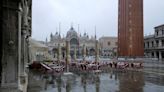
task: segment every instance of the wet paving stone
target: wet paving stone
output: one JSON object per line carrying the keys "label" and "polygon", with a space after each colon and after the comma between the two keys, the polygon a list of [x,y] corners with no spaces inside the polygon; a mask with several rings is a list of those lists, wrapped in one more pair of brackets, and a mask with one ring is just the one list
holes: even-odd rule
{"label": "wet paving stone", "polygon": [[104,72],[98,73],[87,73],[73,72],[73,75],[68,77],[63,75],[59,76],[46,75],[38,73],[31,71],[29,73],[29,83],[28,92],[163,92],[164,88],[164,76],[159,74],[152,73],[140,71],[128,70],[122,70],[124,71],[116,70],[109,70]]}

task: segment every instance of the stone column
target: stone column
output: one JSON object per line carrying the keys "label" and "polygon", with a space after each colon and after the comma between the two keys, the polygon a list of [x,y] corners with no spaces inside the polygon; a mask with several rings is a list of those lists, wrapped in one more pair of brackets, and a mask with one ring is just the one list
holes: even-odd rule
{"label": "stone column", "polygon": [[61,59],[61,47],[59,42],[58,46],[58,50],[57,59],[59,62]]}
{"label": "stone column", "polygon": [[28,38],[27,37],[28,35],[27,34],[28,28],[27,27],[23,27],[22,29],[21,44],[21,50],[22,48],[21,55],[21,62],[19,64],[19,71],[20,69],[18,80],[19,78],[19,88],[20,90],[24,90],[25,88],[25,84],[27,87],[28,76],[26,72],[25,73],[26,68],[25,70],[25,65],[27,65],[29,59],[28,58],[28,54],[29,54],[27,50],[28,46],[27,41]]}
{"label": "stone column", "polygon": [[66,41],[66,64],[68,65],[71,60],[70,51],[70,45],[69,41]]}
{"label": "stone column", "polygon": [[66,68],[66,71],[69,72],[69,64],[71,60],[70,51],[70,42],[66,40],[66,66],[65,64]]}
{"label": "stone column", "polygon": [[153,58],[152,53],[154,52],[149,52],[149,58]]}
{"label": "stone column", "polygon": [[85,61],[86,55],[86,47],[84,43],[83,48],[83,61]]}
{"label": "stone column", "polygon": [[162,60],[162,54],[160,50],[159,53],[159,60]]}
{"label": "stone column", "polygon": [[[20,2],[19,4],[19,8],[21,12],[21,14],[19,14],[19,30],[21,30],[21,38],[18,39],[20,40],[18,40],[19,42],[19,48],[21,48],[19,51],[18,49],[19,53],[19,60],[22,60],[17,62],[19,62],[18,65],[19,66],[18,69],[19,69],[18,72],[18,86],[19,90],[25,92],[27,91],[28,77],[27,73],[26,72],[26,67],[25,67],[29,61],[30,60],[29,55],[29,38],[31,35],[31,6],[32,2],[30,0],[29,2],[26,0],[23,1],[25,2]],[[19,34],[19,38],[20,37],[20,32]],[[21,55],[21,59],[20,57]]]}
{"label": "stone column", "polygon": [[98,40],[96,40],[96,47],[95,45],[96,50],[95,61],[98,62],[99,62],[99,47]]}
{"label": "stone column", "polygon": [[[19,23],[18,28],[18,85],[21,85],[21,80],[20,76],[22,75],[22,65],[21,67],[22,61],[22,43],[23,45],[22,40],[22,26],[21,28],[22,24],[22,12],[24,11],[21,11],[22,7],[20,3],[19,6],[20,9],[18,13],[18,16],[19,20],[18,18]],[[21,89],[20,87],[19,89]]]}
{"label": "stone column", "polygon": [[19,83],[18,81],[19,85],[19,89],[25,91],[27,89],[28,77],[27,73],[26,72],[26,67],[25,67],[29,61],[28,62],[29,58],[28,56],[29,54],[28,43],[29,39],[28,41],[30,34],[31,36],[30,29],[31,31],[30,26],[31,24],[28,23],[29,18],[28,14],[28,10],[27,1],[25,1],[23,6],[21,7],[23,8],[22,17],[23,18],[22,21],[21,26],[22,24],[21,33],[21,48],[20,46],[21,50],[21,62],[19,64],[19,71],[20,69],[19,74],[19,78],[18,76]]}
{"label": "stone column", "polygon": [[77,57],[76,59],[76,53],[77,51],[75,46],[74,51],[74,59],[76,62]]}
{"label": "stone column", "polygon": [[156,40],[154,40],[154,47],[157,47]]}
{"label": "stone column", "polygon": [[56,61],[57,59],[57,53],[55,51],[54,55]]}
{"label": "stone column", "polygon": [[157,55],[155,50],[154,53],[154,58],[157,58]]}
{"label": "stone column", "polygon": [[159,47],[162,47],[162,40],[159,40]]}

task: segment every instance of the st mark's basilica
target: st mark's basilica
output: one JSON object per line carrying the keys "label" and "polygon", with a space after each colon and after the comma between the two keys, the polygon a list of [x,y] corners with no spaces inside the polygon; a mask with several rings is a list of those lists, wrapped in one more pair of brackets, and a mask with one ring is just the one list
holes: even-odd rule
{"label": "st mark's basilica", "polygon": [[[90,38],[86,32],[82,35],[78,33],[77,32],[73,27],[72,25],[71,27],[68,32],[67,31],[66,37],[61,37],[61,36],[60,32],[57,32],[54,34],[51,33],[50,37],[50,41],[46,43],[50,50],[49,50],[52,56],[53,54],[54,58],[57,58],[57,56],[60,52],[61,58],[62,59],[64,59],[66,55],[66,41],[68,41],[70,46],[70,54],[71,58],[74,58],[75,54],[77,58],[81,58],[85,53],[85,56],[95,56],[96,54],[96,50],[98,55],[99,51],[100,52],[98,40],[96,40],[96,35],[91,37]],[[59,50],[59,47],[61,51],[57,51]]]}
{"label": "st mark's basilica", "polygon": [[46,41],[46,45],[47,45],[49,49],[49,53],[55,58],[58,58],[58,54],[60,58],[60,59],[64,59],[66,56],[66,44],[67,46],[66,42],[70,43],[69,44],[69,54],[72,59],[86,57],[92,57],[94,58],[97,54],[99,58],[100,57],[105,57],[110,58],[108,57],[116,56],[117,48],[117,38],[115,37],[108,37],[110,36],[105,37],[103,36],[98,39],[97,40],[96,34],[96,32],[94,36],[89,36],[86,32],[82,35],[75,30],[73,26],[71,26],[66,35],[66,37],[61,37],[61,36],[60,32],[56,32],[55,34],[51,33],[50,36],[50,41]]}

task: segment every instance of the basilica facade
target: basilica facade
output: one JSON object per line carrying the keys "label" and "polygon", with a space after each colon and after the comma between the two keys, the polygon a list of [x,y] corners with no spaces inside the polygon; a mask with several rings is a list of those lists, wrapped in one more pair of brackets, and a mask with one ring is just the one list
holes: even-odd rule
{"label": "basilica facade", "polygon": [[[46,42],[46,44],[49,48],[50,54],[55,58],[57,58],[57,56],[59,53],[59,47],[60,49],[61,59],[64,59],[66,55],[66,41],[68,41],[70,46],[70,54],[71,58],[74,58],[75,53],[76,55],[76,57],[79,58],[83,57],[84,53],[87,56],[95,56],[96,54],[96,46],[97,48],[96,42],[99,42],[96,40],[96,36],[92,37],[89,37],[87,33],[85,33],[82,35],[78,33],[77,32],[72,26],[68,31],[66,35],[66,37],[61,37],[61,34],[58,32],[57,32],[54,34],[51,33],[50,37],[50,41],[48,42]],[[100,50],[101,49],[98,49],[98,53]]]}

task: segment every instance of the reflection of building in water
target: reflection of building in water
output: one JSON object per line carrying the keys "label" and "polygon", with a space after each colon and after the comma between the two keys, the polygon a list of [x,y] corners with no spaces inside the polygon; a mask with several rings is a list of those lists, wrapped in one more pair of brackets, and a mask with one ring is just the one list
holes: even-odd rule
{"label": "reflection of building in water", "polygon": [[61,77],[58,77],[56,80],[58,92],[62,92],[62,81]]}
{"label": "reflection of building in water", "polygon": [[84,92],[87,92],[87,85],[94,84],[95,84],[95,88],[96,92],[100,92],[100,78],[98,74],[92,74],[94,75],[90,74],[85,74],[81,76],[81,83],[83,86]]}
{"label": "reflection of building in water", "polygon": [[160,75],[157,74],[152,76],[151,74],[145,74],[144,78],[146,82],[147,82],[161,86],[163,86],[164,84],[164,76]]}
{"label": "reflection of building in water", "polygon": [[87,88],[86,90],[87,86],[87,80],[86,79],[87,75],[85,74],[83,75],[82,75],[81,79],[81,83],[83,86],[84,92],[87,92]]}
{"label": "reflection of building in water", "polygon": [[[56,59],[58,52],[58,47],[60,43],[61,51],[61,57],[64,58],[66,54],[65,52],[66,50],[65,45],[66,47],[66,41],[69,41],[70,45],[70,54],[73,59],[75,52],[77,57],[82,57],[84,52],[85,52],[86,56],[95,56],[96,52],[96,33],[94,37],[93,36],[89,37],[89,36],[86,32],[82,35],[76,32],[76,31],[72,26],[67,33],[66,36],[67,37],[61,37],[60,32],[57,32],[54,34],[51,33],[50,37],[50,41],[45,43],[48,44],[46,45],[50,48],[50,52]],[[110,39],[108,39],[108,42],[105,41],[107,40],[103,38],[100,38],[102,46],[97,46],[100,47],[98,50],[100,53],[100,55],[104,55],[108,56],[108,54],[106,55],[107,54],[103,54],[107,52],[102,52],[101,49],[106,50],[105,48],[106,47],[108,51],[109,48],[110,50],[111,51],[117,51],[115,50],[117,46],[113,46],[113,42],[115,42],[114,45],[117,45],[115,41],[116,40]],[[108,43],[110,42],[111,43],[110,45],[104,47],[105,42],[106,43]],[[87,50],[83,51],[84,44],[86,49]],[[101,44],[99,43],[98,43],[99,45]],[[115,37],[114,39],[116,39]]]}
{"label": "reflection of building in water", "polygon": [[40,91],[45,89],[46,84],[46,80],[44,78],[42,81],[40,80],[42,76],[40,73],[34,72],[29,72],[28,79],[28,85],[27,92],[40,92]]}
{"label": "reflection of building in water", "polygon": [[66,91],[67,92],[71,92],[71,80],[67,80],[66,83],[66,89],[65,87]]}
{"label": "reflection of building in water", "polygon": [[98,75],[96,75],[95,80],[95,82],[96,92],[100,92],[100,79]]}
{"label": "reflection of building in water", "polygon": [[123,74],[119,75],[118,76],[120,85],[119,86],[120,91],[123,92],[143,92],[144,82],[144,77],[142,72],[135,72],[131,71],[130,73],[130,71]]}

